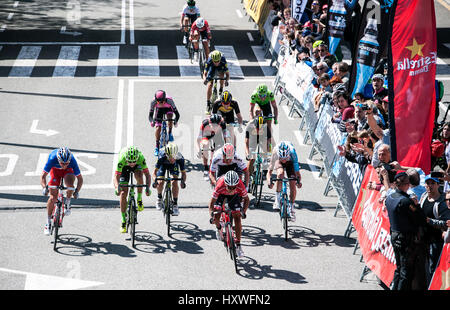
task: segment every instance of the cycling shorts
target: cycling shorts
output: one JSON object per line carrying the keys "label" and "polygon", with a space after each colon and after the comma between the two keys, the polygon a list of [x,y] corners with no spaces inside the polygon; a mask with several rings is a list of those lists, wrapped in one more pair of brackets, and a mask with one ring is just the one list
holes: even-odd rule
{"label": "cycling shorts", "polygon": [[222,210],[222,206],[224,203],[225,199],[227,200],[229,208],[234,212],[232,213],[240,212],[242,207],[242,197],[237,194],[233,195],[223,195],[221,194],[216,201],[214,207],[217,210]]}
{"label": "cycling shorts", "polygon": [[51,168],[50,173],[50,180],[48,183],[49,186],[59,186],[61,182],[61,179],[70,174],[74,175],[74,172],[72,168],[62,169],[55,168]]}
{"label": "cycling shorts", "polygon": [[279,168],[283,168],[286,173],[288,178],[295,178],[296,176],[295,167],[294,169],[294,164],[291,160],[283,163],[278,159],[278,161],[277,159],[274,166],[275,170],[278,170]]}
{"label": "cycling shorts", "polygon": [[157,178],[164,178],[167,170],[168,172],[169,170],[170,175],[177,177],[179,176],[180,171],[177,165],[173,164],[175,165],[160,165],[162,166],[158,169],[156,174]]}
{"label": "cycling shorts", "polygon": [[157,114],[155,120],[155,125],[156,127],[160,127],[162,126],[162,122],[158,120],[164,119],[163,118],[166,113],[167,114],[167,118],[172,120],[172,116],[174,113],[172,108],[158,108],[157,110]]}
{"label": "cycling shorts", "polygon": [[126,166],[122,167],[122,171],[119,178],[119,183],[122,184],[128,184],[130,180],[130,173],[133,172],[133,173],[136,171],[142,171],[142,167],[139,165],[138,165],[134,167]]}

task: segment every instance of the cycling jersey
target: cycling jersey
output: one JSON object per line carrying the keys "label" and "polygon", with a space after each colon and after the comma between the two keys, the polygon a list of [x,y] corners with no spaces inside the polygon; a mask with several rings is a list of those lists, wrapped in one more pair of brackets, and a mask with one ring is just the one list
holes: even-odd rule
{"label": "cycling jersey", "polygon": [[[128,147],[124,147],[119,153],[118,161],[116,169],[116,174],[120,175],[125,167],[129,167],[126,159],[126,155],[128,150]],[[134,170],[143,170],[144,174],[148,172],[148,169],[145,158],[141,151],[138,151],[138,158],[136,162],[136,165]]]}
{"label": "cycling jersey", "polygon": [[221,131],[223,134],[224,138],[228,138],[228,130],[227,130],[225,121],[222,120],[219,124],[210,123],[210,119],[205,119],[202,123],[200,128],[200,132],[198,138],[203,139],[208,139],[208,140],[214,137],[217,132]]}
{"label": "cycling jersey", "polygon": [[62,168],[59,163],[57,156],[58,149],[55,149],[50,153],[46,164],[45,165],[43,170],[47,173],[50,173],[52,169],[56,169],[65,170],[72,169],[74,175],[77,176],[81,174],[79,167],[75,158],[72,153],[70,158],[70,162],[67,168],[65,169]]}
{"label": "cycling jersey", "polygon": [[194,23],[196,19],[200,16],[200,11],[198,7],[196,6],[191,7],[186,4],[185,4],[183,8],[182,15],[183,19],[185,16],[190,18],[192,24],[193,23]]}
{"label": "cycling jersey", "polygon": [[234,123],[235,119],[234,118],[234,113],[239,114],[240,112],[239,106],[237,102],[233,100],[230,101],[230,104],[224,105],[223,105],[221,100],[219,99],[213,104],[212,111],[213,114],[219,113],[224,119],[227,124],[232,123]]}
{"label": "cycling jersey", "polygon": [[[162,121],[164,115],[167,114],[171,114],[175,113],[176,117],[175,118],[175,123],[179,121],[180,115],[178,111],[172,98],[171,97],[167,97],[165,102],[161,103],[157,102],[155,99],[151,101],[149,116],[149,121],[151,122],[156,121],[156,126],[161,126],[161,119]],[[156,115],[154,118],[155,111],[156,109]]]}
{"label": "cycling jersey", "polygon": [[229,71],[227,61],[226,59],[223,55],[218,65],[214,65],[213,61],[212,61],[211,57],[209,57],[205,65],[204,72],[208,73],[207,78],[208,80],[212,80],[214,77],[216,72],[223,73],[225,73]]}
{"label": "cycling jersey", "polygon": [[[277,144],[273,150],[272,155],[270,162],[270,170],[274,170],[275,167],[275,169],[281,167],[286,168],[288,164],[284,163],[280,163],[278,154],[279,144]],[[298,157],[296,153],[295,149],[292,143],[290,142],[284,142],[288,144],[289,144],[291,149],[290,156],[287,162],[289,163],[292,162],[294,172],[298,172],[300,169],[298,161]]]}
{"label": "cycling jersey", "polygon": [[231,191],[228,190],[224,180],[224,175],[217,180],[212,197],[217,200],[220,196],[224,195],[225,196],[232,196],[237,195],[243,198],[247,197],[248,195],[247,191],[243,182],[240,180],[235,189]]}
{"label": "cycling jersey", "polygon": [[210,168],[210,172],[215,173],[217,178],[229,171],[233,170],[241,174],[247,170],[247,166],[244,160],[236,152],[230,164],[223,163],[224,161],[222,149],[218,149],[218,150],[214,152]]}
{"label": "cycling jersey", "polygon": [[157,173],[157,177],[164,177],[166,171],[168,170],[172,176],[173,175],[178,176],[180,171],[185,173],[185,160],[183,156],[180,152],[177,153],[175,157],[175,162],[172,164],[169,160],[167,155],[166,155],[164,149],[159,152],[158,160],[156,164],[155,163],[155,168],[158,169]]}
{"label": "cycling jersey", "polygon": [[258,104],[261,108],[264,106],[269,104],[269,106],[271,102],[275,100],[275,97],[273,92],[272,91],[268,91],[266,96],[263,100],[261,97],[260,98],[257,91],[254,91],[251,96],[251,100],[250,103],[251,105]]}
{"label": "cycling jersey", "polygon": [[202,34],[202,38],[204,33],[211,33],[211,31],[208,23],[205,19],[204,21],[204,26],[201,28],[200,28],[197,26],[197,22],[195,22],[192,24],[190,32],[191,36],[192,36],[195,31],[197,31]]}

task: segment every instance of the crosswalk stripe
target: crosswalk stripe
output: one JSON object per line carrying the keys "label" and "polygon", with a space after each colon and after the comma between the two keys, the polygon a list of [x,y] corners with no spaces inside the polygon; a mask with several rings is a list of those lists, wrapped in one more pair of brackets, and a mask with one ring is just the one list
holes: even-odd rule
{"label": "crosswalk stripe", "polygon": [[74,77],[76,70],[81,46],[62,46],[59,55],[58,60],[57,60],[53,74],[53,77]]}
{"label": "crosswalk stripe", "polygon": [[233,46],[224,45],[218,46],[220,45],[215,45],[215,49],[219,50],[225,57],[227,61],[231,77],[243,77],[244,75],[241,68],[235,51],[233,47]]}
{"label": "crosswalk stripe", "polygon": [[138,48],[138,76],[159,76],[160,74],[159,62],[158,51],[158,46],[144,46],[140,45]]}
{"label": "crosswalk stripe", "polygon": [[100,49],[97,64],[96,76],[101,77],[114,76],[118,76],[119,56],[120,46],[101,46]]}
{"label": "crosswalk stripe", "polygon": [[181,77],[182,76],[200,76],[200,69],[197,61],[192,63],[190,62],[188,51],[185,46],[176,45],[177,53],[177,55],[180,72]]}
{"label": "crosswalk stripe", "polygon": [[13,65],[9,74],[10,77],[29,77],[33,70],[42,47],[40,46],[23,46],[21,49],[17,58]]}
{"label": "crosswalk stripe", "polygon": [[271,58],[266,58],[265,55],[265,50],[263,46],[252,46],[252,49],[263,72],[265,76],[272,76],[276,75],[277,69],[274,67],[270,67]]}

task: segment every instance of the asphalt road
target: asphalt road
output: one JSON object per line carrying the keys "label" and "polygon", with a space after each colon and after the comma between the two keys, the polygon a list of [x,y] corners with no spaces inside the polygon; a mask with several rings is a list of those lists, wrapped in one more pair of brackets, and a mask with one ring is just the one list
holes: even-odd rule
{"label": "asphalt road", "polygon": [[[206,90],[194,68],[183,59],[178,21],[183,1],[149,1],[111,0],[105,1],[65,1],[17,1],[2,1],[0,7],[5,13],[0,21],[0,96],[0,225],[3,229],[0,239],[0,289],[112,289],[219,290],[223,289],[276,290],[383,290],[377,280],[370,274],[360,281],[363,266],[359,251],[353,252],[356,237],[343,238],[349,220],[342,210],[334,216],[337,199],[335,191],[324,197],[326,177],[317,177],[321,159],[307,160],[310,144],[303,145],[303,132],[298,130],[300,119],[287,117],[286,107],[280,106],[280,124],[275,127],[275,138],[291,140],[295,144],[302,170],[303,186],[297,197],[297,221],[292,224],[289,241],[283,241],[279,216],[272,209],[274,191],[265,187],[262,208],[249,210],[244,226],[242,241],[245,256],[240,262],[237,275],[223,247],[214,237],[214,230],[208,221],[207,206],[212,190],[202,178],[200,161],[195,157],[195,141],[203,115]],[[133,144],[138,146],[153,166],[154,131],[148,124],[147,117],[151,98],[157,89],[165,89],[174,99],[181,114],[180,124],[174,131],[175,139],[188,163],[187,188],[180,193],[180,215],[175,219],[172,236],[166,236],[162,215],[155,209],[156,193],[144,198],[145,210],[139,214],[138,241],[134,250],[128,236],[119,233],[120,214],[111,183],[116,156],[121,147]],[[228,88],[240,104],[244,119],[249,119],[248,102],[251,92],[260,83],[272,84],[275,72],[268,65],[269,59],[259,58],[259,35],[238,0],[216,1],[196,0],[202,14],[212,26],[213,46],[229,51],[234,79]],[[43,235],[46,198],[42,196],[39,184],[40,172],[50,151],[61,145],[68,145],[76,155],[85,180],[79,199],[73,202],[73,214],[65,219],[62,242],[55,253],[52,249],[52,239]],[[244,155],[242,133],[236,149]],[[72,56],[59,63],[63,51]],[[25,59],[16,61],[21,52]]]}

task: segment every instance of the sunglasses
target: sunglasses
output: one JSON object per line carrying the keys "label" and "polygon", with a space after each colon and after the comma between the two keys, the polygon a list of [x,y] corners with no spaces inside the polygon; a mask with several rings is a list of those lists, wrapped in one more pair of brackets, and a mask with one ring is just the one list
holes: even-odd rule
{"label": "sunglasses", "polygon": [[326,49],[320,49],[317,51],[322,52],[326,52]]}
{"label": "sunglasses", "polygon": [[450,198],[446,198],[445,201],[448,202],[450,201]]}

